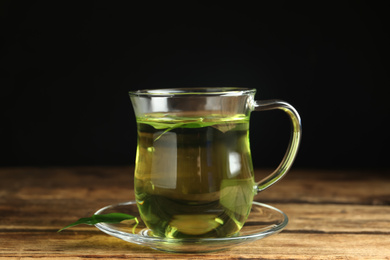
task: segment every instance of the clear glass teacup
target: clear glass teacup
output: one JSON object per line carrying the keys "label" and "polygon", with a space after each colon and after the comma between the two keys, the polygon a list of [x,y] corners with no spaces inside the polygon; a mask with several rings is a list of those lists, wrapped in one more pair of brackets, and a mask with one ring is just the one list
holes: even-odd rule
{"label": "clear glass teacup", "polygon": [[[135,173],[135,195],[141,218],[155,236],[173,238],[231,237],[238,233],[244,224],[250,212],[254,195],[275,183],[288,172],[296,156],[301,136],[301,126],[299,114],[290,104],[280,100],[254,101],[256,89],[236,88],[176,88],[174,89],[164,89],[142,90],[129,92],[137,121],[138,139]],[[255,182],[249,140],[249,120],[252,111],[261,111],[281,108],[291,117],[292,127],[290,142],[286,154],[277,169],[267,177],[259,182]]]}

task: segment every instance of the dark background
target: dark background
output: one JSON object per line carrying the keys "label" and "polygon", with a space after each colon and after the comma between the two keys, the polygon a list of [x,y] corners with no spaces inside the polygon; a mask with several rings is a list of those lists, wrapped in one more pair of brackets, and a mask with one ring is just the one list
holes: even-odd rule
{"label": "dark background", "polygon": [[[301,114],[303,126],[302,146],[294,167],[302,168],[388,168],[389,116],[388,92],[389,84],[389,28],[385,26],[388,14],[387,8],[376,1],[343,1],[331,2],[271,1],[273,3],[241,1],[230,3],[223,1],[99,1],[92,2],[44,1],[1,1],[0,104],[0,166],[130,165],[134,163],[136,144],[136,129],[135,120],[127,92],[134,89],[206,86],[238,86],[258,89],[257,99],[283,99],[292,104]],[[251,114],[251,144],[255,167],[275,167],[282,158],[289,136],[289,121],[281,110]]]}

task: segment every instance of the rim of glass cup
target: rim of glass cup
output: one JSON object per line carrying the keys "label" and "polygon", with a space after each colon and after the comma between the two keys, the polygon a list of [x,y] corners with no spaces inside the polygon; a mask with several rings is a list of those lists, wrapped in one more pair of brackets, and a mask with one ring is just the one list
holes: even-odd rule
{"label": "rim of glass cup", "polygon": [[208,96],[206,95],[219,96],[239,96],[249,94],[254,94],[257,90],[252,88],[232,87],[197,87],[195,88],[176,88],[146,89],[133,91],[129,91],[129,95],[134,96],[178,96],[199,95],[203,95]]}

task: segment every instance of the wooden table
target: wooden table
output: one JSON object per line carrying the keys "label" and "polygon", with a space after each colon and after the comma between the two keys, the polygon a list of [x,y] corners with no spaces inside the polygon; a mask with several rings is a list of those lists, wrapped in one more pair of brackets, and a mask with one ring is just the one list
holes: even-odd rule
{"label": "wooden table", "polygon": [[[80,167],[78,168],[0,168],[0,259],[89,259],[93,258],[126,259],[290,259],[390,259],[390,175],[385,171],[345,171],[293,170],[279,183],[256,197],[257,200],[279,208],[289,216],[290,221],[286,229],[280,233],[258,241],[234,247],[227,251],[202,254],[171,254],[153,250],[146,247],[128,243],[116,238],[109,236],[90,226],[78,226],[60,233],[55,231],[81,217],[90,216],[98,209],[104,206],[133,199],[133,171],[131,167]],[[258,180],[269,171],[257,170],[255,175]]]}

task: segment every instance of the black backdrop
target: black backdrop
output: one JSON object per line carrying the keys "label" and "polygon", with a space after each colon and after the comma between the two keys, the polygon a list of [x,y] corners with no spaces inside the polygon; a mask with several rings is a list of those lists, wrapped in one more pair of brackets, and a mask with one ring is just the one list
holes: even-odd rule
{"label": "black backdrop", "polygon": [[[291,103],[301,114],[303,125],[303,140],[295,167],[338,168],[387,167],[389,137],[387,133],[389,113],[387,97],[389,83],[388,68],[389,29],[385,27],[387,12],[384,6],[366,1],[338,1],[332,4],[327,1],[318,3],[294,1],[261,1],[255,5],[248,1],[230,3],[223,1],[113,1],[75,2],[61,1],[1,1],[0,109],[0,166],[99,165],[130,165],[134,163],[136,143],[136,124],[127,91],[136,89],[205,86],[238,86],[258,89],[257,99],[282,99]],[[275,167],[283,155],[289,136],[289,123],[286,116],[279,111],[252,113],[251,126],[251,146],[256,167]]]}

